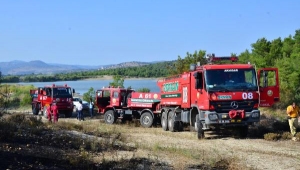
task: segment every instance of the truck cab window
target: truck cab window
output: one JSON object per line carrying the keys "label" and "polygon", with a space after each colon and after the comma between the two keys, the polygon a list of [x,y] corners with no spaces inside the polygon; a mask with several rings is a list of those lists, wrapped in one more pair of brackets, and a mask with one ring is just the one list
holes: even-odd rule
{"label": "truck cab window", "polygon": [[98,91],[97,93],[97,97],[102,97],[102,91]]}
{"label": "truck cab window", "polygon": [[51,88],[47,88],[46,90],[46,94],[47,96],[51,96],[51,92],[52,92]]}
{"label": "truck cab window", "polygon": [[256,73],[254,69],[221,69],[217,70],[208,70],[205,72],[206,88],[210,91],[230,90],[234,91],[247,90],[256,90],[257,88]]}
{"label": "truck cab window", "polygon": [[115,91],[113,93],[113,98],[118,98],[119,96],[119,92]]}

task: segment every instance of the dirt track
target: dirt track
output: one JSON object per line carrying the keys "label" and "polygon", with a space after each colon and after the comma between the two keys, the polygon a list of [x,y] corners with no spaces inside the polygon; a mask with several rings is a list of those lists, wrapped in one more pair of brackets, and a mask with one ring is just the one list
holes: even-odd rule
{"label": "dirt track", "polygon": [[[278,142],[270,142],[260,139],[253,139],[239,140],[231,138],[216,139],[199,141],[191,139],[168,137],[154,135],[144,134],[135,134],[131,136],[133,136],[138,140],[142,142],[148,142],[155,141],[159,143],[164,143],[165,146],[176,146],[184,148],[193,148],[194,152],[205,153],[203,156],[207,155],[214,156],[219,156],[231,158],[235,159],[236,157],[240,162],[241,164],[250,167],[260,169],[300,169],[300,161],[299,163],[300,151],[299,153],[300,148],[299,143],[294,143],[290,141]],[[295,147],[291,149],[291,145],[295,145]],[[291,165],[295,165],[295,167],[290,167]]]}

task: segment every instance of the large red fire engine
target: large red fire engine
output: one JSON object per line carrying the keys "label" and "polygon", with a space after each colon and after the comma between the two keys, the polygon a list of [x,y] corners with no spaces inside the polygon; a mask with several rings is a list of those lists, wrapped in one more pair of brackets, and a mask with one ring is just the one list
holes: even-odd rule
{"label": "large red fire engine", "polygon": [[38,89],[36,89],[30,90],[30,94],[32,98],[32,112],[34,115],[38,115],[41,110],[42,115],[46,117],[47,117],[47,107],[54,101],[55,101],[58,108],[59,115],[60,114],[64,114],[66,118],[67,117],[71,117],[73,112],[73,102],[72,97],[75,92],[75,90],[70,87],[66,85],[57,85],[53,84],[48,86],[42,87],[38,87]]}
{"label": "large red fire engine", "polygon": [[216,57],[213,55],[208,58],[210,63],[205,65],[191,65],[190,71],[173,78],[168,78],[158,81],[158,85],[161,90],[161,100],[160,104],[161,110],[161,122],[163,130],[176,131],[180,131],[183,125],[188,125],[193,129],[198,132],[198,138],[203,138],[205,130],[219,129],[225,127],[237,127],[241,137],[246,137],[248,130],[248,126],[260,121],[260,112],[258,109],[259,106],[269,107],[279,100],[279,89],[278,68],[268,68],[260,69],[256,74],[255,66],[248,64],[213,64],[210,62],[225,60],[237,61],[238,57]]}
{"label": "large red fire engine", "polygon": [[208,64],[202,65],[191,65],[190,71],[177,76],[166,78],[158,81],[157,84],[161,89],[161,93],[141,93],[122,88],[104,88],[96,92],[96,103],[99,113],[103,113],[105,121],[110,124],[114,123],[118,117],[123,119],[121,120],[131,119],[132,117],[139,118],[143,127],[150,127],[156,119],[160,118],[162,128],[167,131],[181,131],[184,126],[190,126],[192,130],[197,131],[199,139],[204,137],[204,131],[224,128],[229,127],[235,127],[240,133],[240,137],[245,137],[248,132],[248,126],[260,121],[260,115],[259,106],[268,107],[279,101],[279,89],[278,68],[267,68],[261,69],[256,72],[254,65],[248,64],[212,64],[214,61],[227,60],[234,62],[238,60],[236,56],[228,57],[216,57],[212,55],[208,57]]}

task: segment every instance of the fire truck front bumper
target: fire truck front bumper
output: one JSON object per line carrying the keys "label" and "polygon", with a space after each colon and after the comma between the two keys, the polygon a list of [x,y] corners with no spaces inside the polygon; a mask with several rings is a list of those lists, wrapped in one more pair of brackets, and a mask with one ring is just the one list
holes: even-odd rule
{"label": "fire truck front bumper", "polygon": [[228,113],[219,113],[212,111],[203,111],[202,114],[202,121],[203,123],[203,118],[205,123],[204,126],[205,128],[205,125],[209,126],[211,125],[216,126],[214,125],[225,126],[239,126],[252,125],[256,122],[259,122],[260,120],[260,111],[258,110],[254,110],[250,112],[245,112],[244,111],[243,116],[234,116],[234,117]]}

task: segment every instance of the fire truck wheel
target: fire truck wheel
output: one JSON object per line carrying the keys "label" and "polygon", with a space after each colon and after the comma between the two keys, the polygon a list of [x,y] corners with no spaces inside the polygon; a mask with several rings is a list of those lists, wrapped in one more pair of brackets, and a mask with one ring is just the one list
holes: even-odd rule
{"label": "fire truck wheel", "polygon": [[153,122],[153,117],[150,112],[145,112],[141,115],[140,120],[140,122],[143,127],[148,128],[152,126]]}
{"label": "fire truck wheel", "polygon": [[197,128],[196,126],[197,134],[198,139],[203,139],[204,137],[204,132],[203,128],[202,130],[203,126],[200,120],[199,119],[199,115],[197,115],[196,118],[196,122]]}
{"label": "fire truck wheel", "polygon": [[36,104],[32,104],[32,111],[33,115],[38,115],[39,111],[38,105]]}
{"label": "fire truck wheel", "polygon": [[175,126],[174,113],[173,111],[170,111],[168,115],[168,125],[169,131],[174,132],[177,130]]}
{"label": "fire truck wheel", "polygon": [[107,112],[106,110],[104,117],[105,121],[107,124],[111,124],[115,123],[117,119],[117,115],[115,114],[113,110],[108,110]]}
{"label": "fire truck wheel", "polygon": [[165,110],[162,114],[161,120],[161,124],[164,131],[167,131],[168,129],[168,115],[166,111]]}

